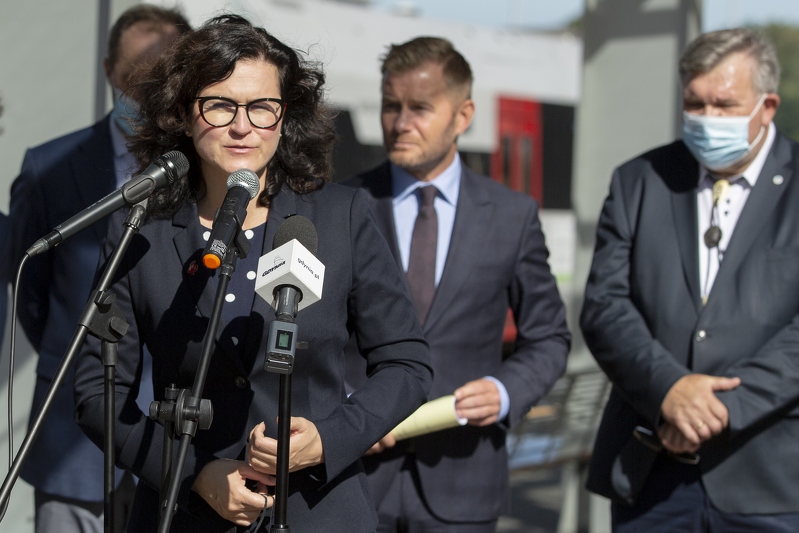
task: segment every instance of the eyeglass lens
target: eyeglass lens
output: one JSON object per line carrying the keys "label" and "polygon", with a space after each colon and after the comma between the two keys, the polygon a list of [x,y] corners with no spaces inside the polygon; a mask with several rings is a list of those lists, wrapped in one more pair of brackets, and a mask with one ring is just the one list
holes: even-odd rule
{"label": "eyeglass lens", "polygon": [[256,100],[245,105],[240,105],[228,100],[219,98],[201,100],[201,113],[204,119],[208,124],[216,127],[228,125],[233,122],[239,107],[245,107],[249,120],[256,128],[268,128],[274,126],[281,118],[283,107],[280,102],[267,100]]}

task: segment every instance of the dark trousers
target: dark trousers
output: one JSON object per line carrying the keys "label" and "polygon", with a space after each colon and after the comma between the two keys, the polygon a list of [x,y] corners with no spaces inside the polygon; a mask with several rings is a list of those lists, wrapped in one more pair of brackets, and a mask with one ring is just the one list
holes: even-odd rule
{"label": "dark trousers", "polygon": [[412,453],[408,454],[400,471],[393,479],[385,496],[378,506],[379,523],[377,529],[377,533],[492,533],[496,531],[497,521],[475,523],[471,522],[462,522],[454,523],[442,521],[432,513],[424,500]]}
{"label": "dark trousers", "polygon": [[[629,507],[614,503],[611,508],[613,531],[617,533],[634,533],[644,531],[648,533],[670,533],[674,532],[697,533],[792,533],[799,532],[799,513],[751,515],[721,512],[713,507],[701,483],[699,467],[681,464],[665,457],[658,457],[635,506]],[[747,487],[739,487],[745,491]]]}

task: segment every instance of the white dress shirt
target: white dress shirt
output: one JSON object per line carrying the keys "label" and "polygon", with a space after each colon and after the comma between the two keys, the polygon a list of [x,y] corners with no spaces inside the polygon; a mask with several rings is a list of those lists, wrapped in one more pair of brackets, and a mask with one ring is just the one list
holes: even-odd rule
{"label": "white dress shirt", "polygon": [[[697,194],[698,237],[700,285],[703,303],[705,302],[711,290],[720,265],[738,220],[750,193],[757,181],[776,136],[775,126],[771,123],[768,128],[766,139],[758,154],[742,174],[728,178],[730,185],[727,193],[719,199],[715,214],[713,208],[712,190],[715,180],[707,169],[700,167],[700,176]],[[711,214],[715,223],[721,229],[721,238],[717,247],[709,250],[704,241],[704,235],[711,225]]]}

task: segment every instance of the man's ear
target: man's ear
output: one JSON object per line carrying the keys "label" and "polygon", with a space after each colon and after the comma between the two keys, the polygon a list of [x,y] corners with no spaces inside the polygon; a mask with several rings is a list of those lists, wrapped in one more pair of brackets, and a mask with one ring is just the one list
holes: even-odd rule
{"label": "man's ear", "polygon": [[775,93],[767,93],[766,97],[763,103],[763,111],[762,115],[763,119],[763,125],[766,126],[772,121],[775,115],[776,111],[780,104],[781,100],[779,95]]}
{"label": "man's ear", "polygon": [[455,128],[456,135],[459,136],[467,130],[470,125],[474,115],[475,109],[474,103],[472,99],[467,99],[458,106],[456,111],[455,118],[456,123]]}

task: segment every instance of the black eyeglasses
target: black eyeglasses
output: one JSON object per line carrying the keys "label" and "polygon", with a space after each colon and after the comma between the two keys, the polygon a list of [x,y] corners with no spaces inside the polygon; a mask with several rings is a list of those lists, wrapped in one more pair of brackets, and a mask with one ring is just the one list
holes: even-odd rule
{"label": "black eyeglasses", "polygon": [[668,457],[683,464],[692,465],[697,465],[700,460],[699,454],[693,453],[675,453],[667,450],[651,430],[642,426],[636,426],[633,431],[635,438],[649,449],[657,453],[663,453]]}
{"label": "black eyeglasses", "polygon": [[206,96],[197,98],[200,115],[207,124],[216,127],[221,127],[229,125],[234,121],[239,108],[244,106],[248,119],[253,126],[260,129],[266,129],[275,126],[282,117],[287,104],[280,98],[261,98],[245,104],[240,104],[229,98],[218,96]]}

